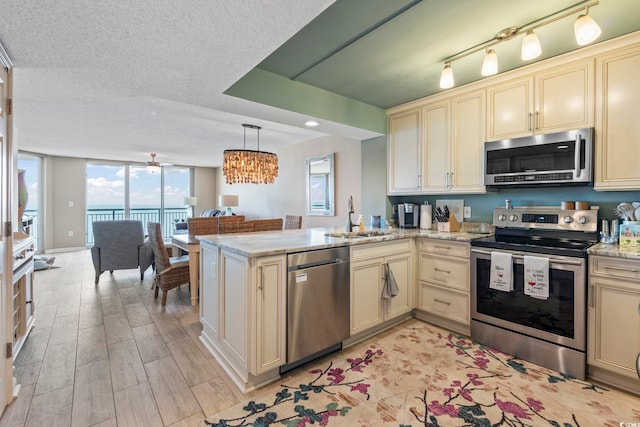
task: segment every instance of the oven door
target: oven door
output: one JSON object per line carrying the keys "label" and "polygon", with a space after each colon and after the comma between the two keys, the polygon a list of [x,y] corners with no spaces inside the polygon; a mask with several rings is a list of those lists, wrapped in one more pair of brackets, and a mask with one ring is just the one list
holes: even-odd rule
{"label": "oven door", "polygon": [[[582,258],[553,256],[549,256],[549,298],[545,300],[534,298],[524,294],[524,252],[512,252],[514,289],[510,292],[490,289],[491,251],[477,248],[471,248],[471,318],[475,320],[581,351],[586,351],[586,260]],[[545,256],[538,254],[531,254],[537,256]]]}

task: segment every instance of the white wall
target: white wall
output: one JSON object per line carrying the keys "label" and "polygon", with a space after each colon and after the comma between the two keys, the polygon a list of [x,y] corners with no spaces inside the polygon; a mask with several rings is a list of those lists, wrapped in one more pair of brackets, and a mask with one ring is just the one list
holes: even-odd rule
{"label": "white wall", "polygon": [[193,194],[197,199],[197,205],[194,209],[194,216],[199,216],[202,211],[217,208],[216,180],[217,180],[215,168],[208,168],[199,167],[194,168],[193,187]]}
{"label": "white wall", "polygon": [[[351,218],[356,221],[358,213],[362,213],[361,187],[361,141],[357,140],[332,136],[326,136],[280,149],[278,153],[279,174],[274,184],[226,184],[221,167],[217,171],[217,181],[216,202],[218,194],[235,194],[239,196],[239,206],[233,209],[234,213],[246,215],[247,219],[268,218],[281,218],[288,215],[303,215],[302,228],[345,226],[347,214],[346,206],[349,195],[353,195],[355,214]],[[306,216],[305,163],[307,158],[325,154],[334,152],[335,188],[335,217]],[[384,193],[380,196],[384,201]]]}
{"label": "white wall", "polygon": [[[44,172],[45,176],[45,198],[44,203],[45,229],[44,250],[55,249],[85,247],[86,219],[85,215],[86,199],[86,160],[84,159],[49,156],[45,158]],[[69,231],[73,231],[73,236],[69,237]],[[73,206],[68,206],[71,201]]]}
{"label": "white wall", "polygon": [[387,180],[387,170],[386,155],[387,149],[386,136],[380,137],[362,141],[362,201],[363,205],[362,212],[364,216],[366,226],[370,227],[370,215],[381,215],[383,224],[390,205],[386,196]]}

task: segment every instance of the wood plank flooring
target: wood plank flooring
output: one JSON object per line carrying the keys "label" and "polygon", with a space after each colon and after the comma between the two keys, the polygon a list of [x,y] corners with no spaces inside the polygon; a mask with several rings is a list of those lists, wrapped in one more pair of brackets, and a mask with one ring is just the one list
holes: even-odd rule
{"label": "wood plank flooring", "polygon": [[219,365],[199,341],[200,327],[198,307],[191,307],[188,285],[168,292],[167,307],[161,307],[160,298],[154,300],[151,288],[153,273],[149,268],[142,282],[136,269],[102,273],[98,286],[94,284],[94,272],[89,251],[56,254],[55,268],[34,273],[35,326],[14,363],[16,376],[21,386],[19,396],[6,409],[0,420],[0,427],[11,426],[202,426],[204,418],[228,408],[249,397],[241,394]]}

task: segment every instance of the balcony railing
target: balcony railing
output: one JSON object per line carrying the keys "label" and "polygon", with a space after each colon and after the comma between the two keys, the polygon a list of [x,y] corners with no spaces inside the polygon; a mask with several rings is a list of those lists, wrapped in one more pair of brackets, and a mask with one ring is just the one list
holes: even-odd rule
{"label": "balcony railing", "polygon": [[[130,210],[130,214],[128,219],[142,221],[145,232],[147,235],[147,222],[160,222],[162,225],[162,233],[165,240],[173,234],[175,222],[186,221],[188,208],[184,208],[165,208],[161,219],[161,208],[138,208]],[[88,246],[94,244],[93,228],[92,224],[96,221],[119,220],[125,220],[125,214],[124,209],[87,209],[86,227],[87,233],[87,237],[86,242]]]}
{"label": "balcony railing", "polygon": [[[161,221],[161,212],[160,208],[139,208],[130,210],[130,219],[142,221],[145,233],[147,235],[147,222],[160,222],[162,225],[162,232],[165,239],[169,238],[173,234],[175,222],[187,221],[187,208],[165,208],[163,217]],[[115,220],[121,220],[125,219],[125,214],[124,209],[87,209],[86,222],[86,245],[93,245],[94,241],[92,224],[96,221]],[[24,215],[32,218],[33,222],[30,230],[37,246],[38,238],[38,216],[36,210],[26,210]]]}

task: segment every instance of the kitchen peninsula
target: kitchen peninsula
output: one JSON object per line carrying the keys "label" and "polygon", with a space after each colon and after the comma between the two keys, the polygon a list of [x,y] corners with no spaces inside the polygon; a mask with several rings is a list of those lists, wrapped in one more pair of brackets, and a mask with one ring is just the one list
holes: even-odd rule
{"label": "kitchen peninsula", "polygon": [[[446,309],[428,307],[422,294],[422,273],[416,265],[417,254],[430,250],[443,257],[449,255],[468,260],[469,240],[487,235],[460,232],[446,233],[429,230],[377,230],[363,235],[336,233],[334,229],[317,228],[272,232],[197,236],[201,243],[201,290],[200,316],[203,329],[200,339],[243,392],[247,392],[280,378],[280,367],[287,364],[287,254],[348,246],[350,253],[350,337],[342,343],[346,346],[414,315],[414,308],[439,315],[447,326],[464,332],[468,326],[469,301],[468,296],[468,269],[455,272],[462,283],[454,290],[440,289],[447,280],[425,284],[424,289],[432,288],[448,294],[443,297],[455,296],[454,300],[445,305]],[[387,299],[381,298],[386,269],[391,269],[399,290],[397,297]],[[448,315],[447,310],[452,307],[462,312]],[[438,245],[429,244],[439,240],[448,242]]]}

